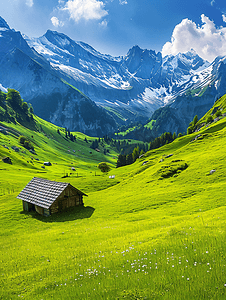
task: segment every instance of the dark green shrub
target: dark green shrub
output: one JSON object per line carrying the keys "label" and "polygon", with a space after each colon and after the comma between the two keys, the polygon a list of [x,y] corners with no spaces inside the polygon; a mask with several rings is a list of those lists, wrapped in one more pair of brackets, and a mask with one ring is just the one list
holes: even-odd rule
{"label": "dark green shrub", "polygon": [[102,162],[98,164],[98,168],[103,172],[108,172],[110,170],[110,166],[105,162]]}
{"label": "dark green shrub", "polygon": [[213,117],[211,115],[207,117],[206,124],[213,122]]}
{"label": "dark green shrub", "polygon": [[193,131],[193,127],[191,126],[190,125],[187,129],[187,134],[191,134]]}
{"label": "dark green shrub", "polygon": [[218,110],[215,115],[216,117],[220,117],[222,115],[221,111]]}
{"label": "dark green shrub", "polygon": [[26,137],[24,136],[19,136],[18,140],[20,144],[24,144],[25,140],[26,142]]}
{"label": "dark green shrub", "polygon": [[24,146],[26,149],[30,150],[30,149],[34,150],[34,148],[31,142],[24,136],[20,136],[18,139],[20,144]]}

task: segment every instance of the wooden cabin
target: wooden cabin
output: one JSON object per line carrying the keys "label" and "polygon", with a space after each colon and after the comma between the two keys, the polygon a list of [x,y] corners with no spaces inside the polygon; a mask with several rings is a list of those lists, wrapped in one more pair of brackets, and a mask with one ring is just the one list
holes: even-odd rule
{"label": "wooden cabin", "polygon": [[52,181],[40,178],[34,177],[25,187],[16,198],[22,200],[23,206],[23,210],[26,211],[36,210],[40,214],[46,216],[62,211],[68,208],[77,206],[84,205],[83,200],[83,196],[88,196],[82,192],[68,183]]}

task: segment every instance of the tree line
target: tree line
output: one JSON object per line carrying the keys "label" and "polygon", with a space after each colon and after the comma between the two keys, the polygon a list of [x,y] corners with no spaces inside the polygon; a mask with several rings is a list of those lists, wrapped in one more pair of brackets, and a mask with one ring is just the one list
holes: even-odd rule
{"label": "tree line", "polygon": [[[160,136],[156,138],[152,141],[149,144],[149,149],[145,148],[144,143],[142,146],[142,144],[134,148],[132,152],[126,155],[121,154],[118,156],[117,165],[115,166],[119,167],[132,164],[133,163],[141,156],[147,152],[148,150],[152,150],[163,146],[166,144],[173,142],[177,137],[176,133],[173,134],[169,132],[165,132]],[[180,136],[182,136],[182,134],[177,135]]]}
{"label": "tree line", "polygon": [[15,123],[16,121],[22,124],[26,122],[28,122],[28,123],[33,121],[33,108],[31,104],[29,104],[22,99],[19,92],[13,89],[8,89],[7,93],[0,91],[0,107],[2,108],[0,111],[0,121],[10,121]]}
{"label": "tree line", "polygon": [[149,150],[156,149],[172,142],[177,138],[177,136],[175,132],[173,134],[170,132],[166,132],[164,133],[160,136],[156,138],[152,141],[149,144]]}
{"label": "tree line", "polygon": [[[68,139],[69,139],[73,142],[77,141],[76,140],[76,136],[71,133],[69,129],[65,128],[65,138]],[[60,131],[61,130],[57,129],[57,133],[60,135],[61,135]]]}
{"label": "tree line", "polygon": [[128,155],[119,154],[117,162],[116,167],[119,167],[129,165],[135,162],[137,158],[145,153],[143,149],[141,149],[141,151],[139,146],[134,148],[132,153],[126,154]]}

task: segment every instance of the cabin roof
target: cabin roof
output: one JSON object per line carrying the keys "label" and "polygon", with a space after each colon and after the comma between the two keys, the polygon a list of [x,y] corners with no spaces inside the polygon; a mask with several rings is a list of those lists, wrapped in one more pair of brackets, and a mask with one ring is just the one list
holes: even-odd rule
{"label": "cabin roof", "polygon": [[48,209],[53,203],[68,186],[75,190],[81,195],[88,196],[82,192],[68,183],[52,181],[36,177],[34,177],[25,187],[19,194],[17,198],[35,205]]}

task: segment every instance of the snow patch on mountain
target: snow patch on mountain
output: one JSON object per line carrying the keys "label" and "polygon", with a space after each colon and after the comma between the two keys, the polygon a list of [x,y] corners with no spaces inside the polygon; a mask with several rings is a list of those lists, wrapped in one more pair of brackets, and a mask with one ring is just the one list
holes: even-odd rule
{"label": "snow patch on mountain", "polygon": [[[53,95],[57,89],[60,98],[64,93],[65,84],[82,92],[83,96],[95,101],[97,105],[108,109],[108,113],[114,114],[130,121],[144,121],[149,118],[156,109],[171,103],[179,105],[176,99],[183,96],[183,101],[187,101],[187,95],[199,97],[207,90],[214,100],[216,91],[221,94],[224,89],[220,75],[225,71],[226,57],[219,57],[211,64],[199,57],[195,51],[162,57],[162,54],[151,50],[142,49],[138,46],[132,47],[125,56],[115,57],[106,54],[102,54],[86,43],[74,41],[64,34],[49,30],[41,38],[30,38],[10,29],[4,20],[0,18],[0,35],[4,40],[4,52],[0,51],[3,58],[1,65],[8,70],[0,80],[3,85],[23,90],[23,95],[29,98],[37,94],[45,96]],[[67,103],[68,110],[62,113],[62,124],[66,121],[73,125],[73,121],[69,116],[70,109],[77,106]],[[60,116],[61,108],[56,115],[52,116],[53,120],[61,120]],[[64,83],[59,85],[59,79]],[[193,104],[188,101],[188,106]],[[31,61],[25,56],[31,57]],[[211,99],[207,99],[210,104]],[[45,65],[45,68],[39,67]]]}
{"label": "snow patch on mountain", "polygon": [[194,74],[190,79],[190,86],[194,89],[205,86],[211,83],[211,82],[213,78],[213,65],[211,65],[209,66],[203,70],[194,73]]}
{"label": "snow patch on mountain", "polygon": [[145,90],[142,96],[143,96],[142,98],[143,100],[148,102],[154,98],[155,99],[156,97],[156,99],[160,97],[164,97],[162,96],[165,95],[166,91],[166,88],[162,86],[159,88],[154,88],[156,89],[150,88],[145,88]]}
{"label": "snow patch on mountain", "polygon": [[[51,31],[47,31],[45,35],[37,39],[32,39],[26,38],[29,45],[46,58],[54,69],[60,71],[61,76],[70,83],[87,95],[99,105],[105,103],[110,103],[111,107],[119,98],[121,103],[126,103],[135,114],[139,106],[139,112],[148,118],[153,110],[171,101],[178,95],[182,93],[193,83],[192,78],[199,78],[194,76],[209,66],[209,63],[200,58],[194,51],[190,51],[184,54],[179,53],[175,56],[171,55],[162,58],[161,54],[151,50],[144,50],[137,46],[132,47],[124,57],[113,57],[109,55],[102,54],[90,46],[82,42],[75,42],[63,34]],[[145,103],[149,102],[153,106],[148,113],[141,101]],[[122,92],[127,92],[127,94],[122,94]],[[125,107],[122,106],[122,112]]]}
{"label": "snow patch on mountain", "polygon": [[8,89],[2,86],[4,85],[0,84],[0,90],[3,92],[7,93]]}

